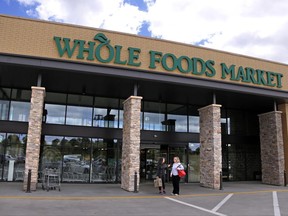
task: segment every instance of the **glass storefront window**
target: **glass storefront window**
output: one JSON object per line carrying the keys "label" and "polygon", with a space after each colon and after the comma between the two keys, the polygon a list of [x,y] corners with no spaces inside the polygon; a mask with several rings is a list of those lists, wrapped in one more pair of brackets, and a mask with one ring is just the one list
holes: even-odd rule
{"label": "glass storefront window", "polygon": [[17,121],[28,122],[29,118],[30,108],[30,103],[28,102],[15,101],[11,101],[11,103],[9,115],[9,120],[13,121]]}
{"label": "glass storefront window", "polygon": [[200,143],[188,143],[188,182],[199,182],[200,180]]}
{"label": "glass storefront window", "polygon": [[11,181],[23,181],[25,162],[26,147],[27,137],[25,134],[9,134],[1,133],[0,136],[0,141],[1,139],[0,146],[0,163],[1,161],[0,170],[0,176],[2,180]]}
{"label": "glass storefront window", "polygon": [[120,152],[118,152],[117,143],[117,139],[112,139],[106,140],[98,138],[67,137],[49,136],[45,136],[45,140],[42,146],[42,153],[40,171],[40,175],[44,170],[46,168],[51,168],[58,169],[60,170],[62,182],[113,182],[120,180],[116,177],[119,175],[119,171],[117,167],[119,162],[118,160]]}
{"label": "glass storefront window", "polygon": [[200,124],[199,119],[200,121],[199,115],[198,108],[193,106],[189,106],[188,110],[189,131],[191,133],[200,133]]}
{"label": "glass storefront window", "polygon": [[165,104],[161,103],[149,102],[144,102],[144,114],[143,121],[144,121],[143,125],[144,125],[143,129],[146,130],[162,131],[166,128],[163,128],[163,123],[161,123],[165,121]]}
{"label": "glass storefront window", "polygon": [[173,104],[167,104],[167,118],[165,122],[162,122],[163,126],[165,127],[165,131],[188,132],[187,131],[187,110],[186,106]]}
{"label": "glass storefront window", "polygon": [[88,108],[90,107],[72,106],[67,106],[67,111],[66,124],[69,125],[73,125],[88,126],[92,126],[92,107]]}
{"label": "glass storefront window", "polygon": [[7,120],[8,118],[9,102],[9,101],[4,100],[0,100],[0,120]]}
{"label": "glass storefront window", "polygon": [[46,123],[57,124],[64,124],[65,122],[65,111],[66,107],[65,105],[49,104],[45,104],[45,109],[47,114],[46,115]]}
{"label": "glass storefront window", "polygon": [[114,128],[118,128],[119,115],[118,111],[119,107],[119,100],[110,98],[95,97],[93,117],[93,126],[98,127]]}
{"label": "glass storefront window", "polygon": [[[5,144],[4,146],[5,142],[6,134],[4,133],[0,133],[0,180],[3,180],[4,179],[4,175],[6,176],[8,175],[6,173],[7,171],[4,166],[5,166]],[[5,174],[4,174],[4,170],[5,170]]]}
{"label": "glass storefront window", "polygon": [[18,100],[25,101],[30,101],[31,97],[31,90],[16,89],[12,89],[11,99],[13,100],[17,100],[18,102]]}
{"label": "glass storefront window", "polygon": [[92,111],[93,97],[84,95],[68,95],[68,102],[66,118],[66,124],[69,125],[92,126]]}
{"label": "glass storefront window", "polygon": [[10,99],[11,89],[5,88],[0,88],[1,89],[0,94],[0,120],[6,120],[8,119],[9,103]]}

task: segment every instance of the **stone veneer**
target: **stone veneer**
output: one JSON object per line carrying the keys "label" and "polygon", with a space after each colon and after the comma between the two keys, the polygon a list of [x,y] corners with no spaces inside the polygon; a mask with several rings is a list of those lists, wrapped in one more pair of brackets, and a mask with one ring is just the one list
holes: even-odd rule
{"label": "stone veneer", "polygon": [[23,190],[27,189],[28,172],[31,168],[31,183],[30,190],[36,190],[38,178],[38,170],[39,162],[41,133],[42,127],[42,122],[43,106],[45,94],[45,88],[41,87],[32,87],[31,104],[30,110],[29,121],[27,141],[26,151],[25,172],[23,186]]}
{"label": "stone veneer", "polygon": [[222,169],[221,131],[221,105],[214,104],[198,109],[200,116],[200,186],[216,189],[220,189],[220,173]]}
{"label": "stone veneer", "polygon": [[140,159],[140,119],[141,103],[142,97],[134,96],[130,96],[124,103],[124,118],[123,133],[122,154],[121,177],[121,188],[128,191],[134,191],[134,186],[135,172],[137,172],[137,192],[139,189],[139,181]]}
{"label": "stone veneer", "polygon": [[258,115],[260,124],[260,140],[261,152],[262,174],[262,183],[274,185],[284,185],[284,149],[283,144],[282,123],[281,116],[282,112],[278,111],[270,112]]}
{"label": "stone veneer", "polygon": [[288,141],[288,104],[286,103],[282,103],[284,104],[278,104],[278,110],[282,112],[282,126],[283,136],[284,154],[285,165],[286,175],[286,183],[287,185],[288,175]]}

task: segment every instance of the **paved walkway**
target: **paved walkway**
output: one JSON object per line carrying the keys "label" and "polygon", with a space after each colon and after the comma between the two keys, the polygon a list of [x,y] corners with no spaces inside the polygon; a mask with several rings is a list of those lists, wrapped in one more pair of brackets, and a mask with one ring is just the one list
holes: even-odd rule
{"label": "paved walkway", "polygon": [[141,183],[138,193],[128,192],[120,188],[120,184],[61,184],[61,191],[55,190],[45,191],[40,188],[37,191],[29,193],[22,191],[22,183],[16,183],[0,182],[0,215],[3,216],[43,216],[67,216],[88,216],[92,215],[103,216],[123,215],[134,216],[163,216],[177,215],[182,216],[223,215],[239,215],[243,216],[247,215],[272,216],[288,216],[288,187],[265,185],[260,182],[223,182],[223,190],[216,190],[200,187],[199,184],[180,184],[180,196],[173,196],[169,194],[172,189],[171,184],[167,183],[167,195],[159,195],[157,189],[153,187],[152,183]]}

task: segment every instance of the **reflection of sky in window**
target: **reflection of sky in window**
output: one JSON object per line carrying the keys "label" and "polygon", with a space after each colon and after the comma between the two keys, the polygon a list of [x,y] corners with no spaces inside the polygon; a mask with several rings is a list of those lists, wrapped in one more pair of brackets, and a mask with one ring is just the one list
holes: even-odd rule
{"label": "reflection of sky in window", "polygon": [[47,111],[47,118],[46,122],[49,123],[60,124],[64,124],[65,118],[65,107],[66,106],[62,105],[47,104],[46,103],[45,108]]}
{"label": "reflection of sky in window", "polygon": [[[93,125],[97,127],[104,127],[104,117],[108,115],[108,114],[113,115],[114,115],[114,118],[113,127],[116,128],[118,127],[118,110],[114,109],[108,110],[110,109],[104,108],[94,108],[94,115],[93,119],[94,121]],[[121,112],[120,115],[121,117]],[[112,126],[111,124],[110,127]]]}
{"label": "reflection of sky in window", "polygon": [[199,133],[200,131],[199,120],[199,116],[189,116],[189,132]]}
{"label": "reflection of sky in window", "polygon": [[176,120],[175,123],[175,131],[180,132],[187,132],[187,116],[185,115],[186,116],[182,115],[173,115],[169,114],[168,117],[168,119],[172,119]]}
{"label": "reflection of sky in window", "polygon": [[163,130],[161,121],[164,121],[165,117],[165,115],[161,113],[160,114],[156,113],[152,113],[146,112],[144,114],[144,129],[147,130],[154,130],[159,131]]}
{"label": "reflection of sky in window", "polygon": [[227,127],[227,134],[230,134],[230,118],[225,119],[227,118],[221,118],[221,123],[226,125],[224,126]]}
{"label": "reflection of sky in window", "polygon": [[9,101],[0,100],[0,119],[3,120],[7,120],[8,114]]}
{"label": "reflection of sky in window", "polygon": [[22,121],[28,121],[30,109],[30,104],[31,103],[27,102],[11,101],[11,105],[9,117],[9,120]]}
{"label": "reflection of sky in window", "polygon": [[91,126],[92,124],[92,108],[76,106],[68,106],[67,109],[67,115],[66,124],[74,125],[78,125]]}
{"label": "reflection of sky in window", "polygon": [[51,145],[55,139],[56,141],[58,139],[61,143],[61,140],[64,138],[61,136],[45,136],[45,140],[46,144],[50,145],[49,144]]}
{"label": "reflection of sky in window", "polygon": [[189,149],[192,151],[196,151],[199,147],[200,149],[200,143],[189,143]]}

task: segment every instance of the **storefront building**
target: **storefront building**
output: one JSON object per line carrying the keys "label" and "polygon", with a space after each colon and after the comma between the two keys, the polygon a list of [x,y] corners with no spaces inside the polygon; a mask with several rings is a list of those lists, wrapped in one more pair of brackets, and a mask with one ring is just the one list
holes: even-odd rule
{"label": "storefront building", "polygon": [[23,190],[27,185],[27,173],[31,170],[31,188],[35,191],[45,168],[53,168],[60,171],[61,182],[98,183],[120,183],[123,189],[133,192],[135,172],[137,177],[137,185],[155,178],[156,166],[159,157],[165,157],[170,164],[174,156],[179,156],[187,172],[185,182],[199,182],[203,186],[218,189],[220,185],[220,174],[227,181],[244,181],[259,180],[266,184],[281,185],[286,184],[285,171],[288,167],[287,113],[288,87],[288,65],[230,53],[174,42],[79,26],[25,19],[0,15],[0,181],[23,181]]}

